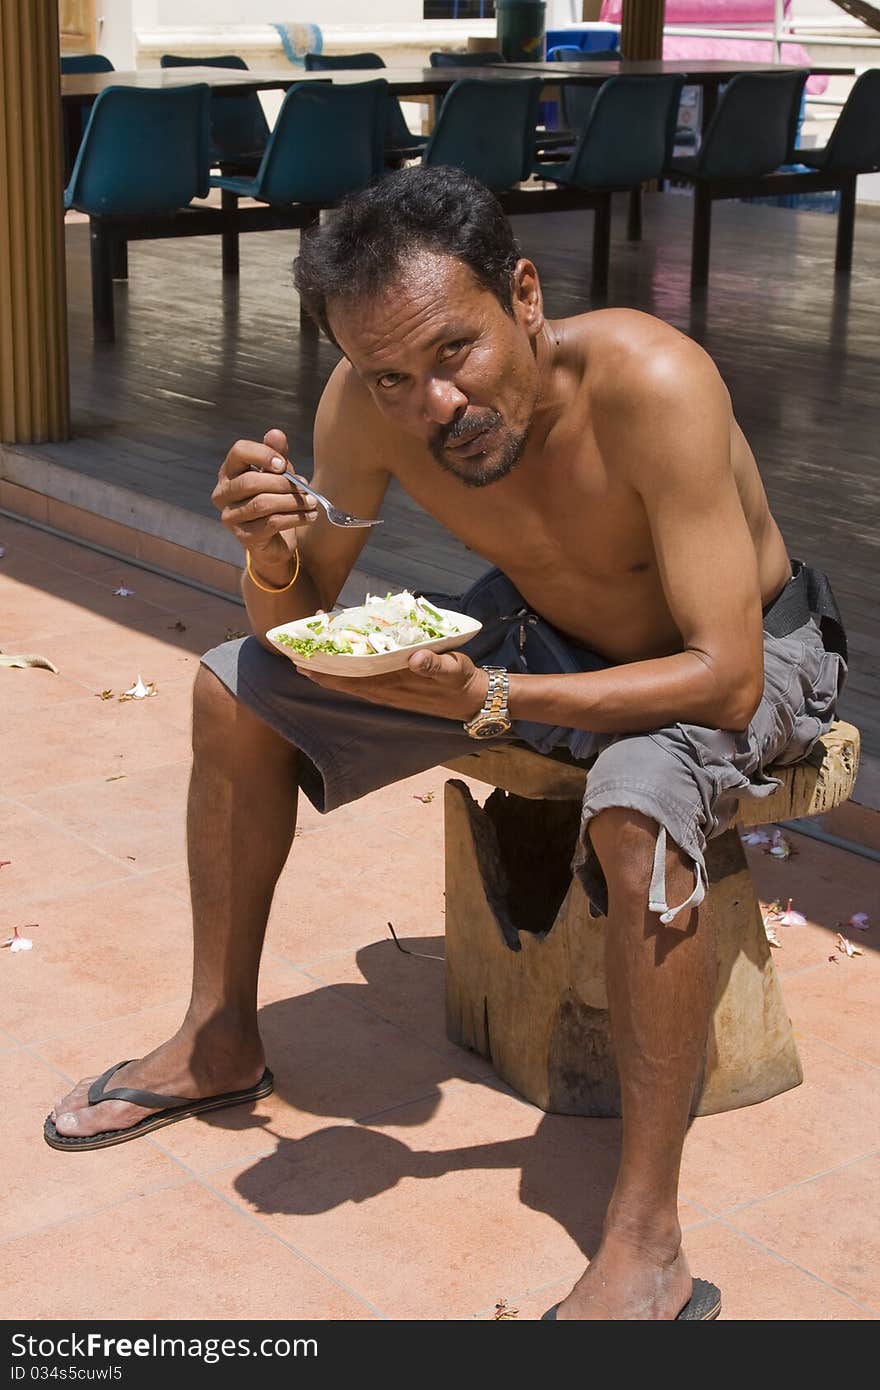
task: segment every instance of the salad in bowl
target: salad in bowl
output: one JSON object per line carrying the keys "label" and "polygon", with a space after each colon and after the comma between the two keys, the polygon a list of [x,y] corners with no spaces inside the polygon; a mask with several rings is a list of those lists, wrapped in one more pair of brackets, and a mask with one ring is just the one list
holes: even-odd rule
{"label": "salad in bowl", "polygon": [[274,627],[267,632],[267,637],[298,666],[323,674],[351,676],[367,676],[404,668],[412,652],[422,648],[442,652],[461,646],[481,630],[481,623],[467,615],[437,607],[424,598],[405,590],[383,596],[367,595],[363,604],[332,613],[323,612]]}

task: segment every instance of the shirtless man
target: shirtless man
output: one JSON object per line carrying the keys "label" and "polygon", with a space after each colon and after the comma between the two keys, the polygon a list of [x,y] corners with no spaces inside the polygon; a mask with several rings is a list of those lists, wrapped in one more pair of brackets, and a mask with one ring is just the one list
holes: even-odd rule
{"label": "shirtless man", "polygon": [[[406,169],[354,199],[304,245],[295,271],[303,301],[345,354],[326,386],[314,423],[315,484],[338,505],[359,516],[376,516],[390,478],[512,583],[525,604],[578,646],[599,654],[593,670],[501,676],[494,733],[526,724],[593,732],[600,753],[590,773],[576,867],[593,902],[607,912],[607,987],[623,1109],[623,1152],[599,1250],[557,1313],[560,1319],[666,1319],[717,1316],[717,1291],[698,1300],[681,1243],[676,1201],[681,1153],[711,1008],[715,965],[711,896],[705,898],[705,838],[725,827],[725,797],[772,791],[763,763],[798,759],[830,723],[845,668],[842,654],[828,653],[808,608],[780,627],[773,601],[799,583],[784,543],[721,378],[704,351],[670,326],[639,312],[609,309],[555,322],[545,320],[536,266],[521,256],[494,197],[456,170]],[[221,467],[213,502],[248,554],[243,588],[254,636],[208,652],[196,680],[188,840],[196,950],[192,1003],[179,1033],[148,1056],[70,1092],[47,1120],[47,1141],[66,1149],[120,1142],[198,1110],[194,1097],[224,1105],[271,1090],[255,1014],[257,972],[273,890],[292,845],[298,785],[322,811],[474,749],[470,734],[484,732],[489,675],[464,652],[413,654],[405,671],[360,680],[303,677],[263,637],[269,627],[333,606],[369,532],[336,528],[283,477],[286,437],[273,428],[260,441],[235,443]]]}

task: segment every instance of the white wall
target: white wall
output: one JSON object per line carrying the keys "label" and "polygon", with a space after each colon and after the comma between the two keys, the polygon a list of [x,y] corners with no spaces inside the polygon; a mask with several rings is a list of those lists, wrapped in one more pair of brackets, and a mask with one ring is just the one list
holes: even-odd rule
{"label": "white wall", "polygon": [[[281,21],[311,21],[319,25],[347,23],[363,24],[368,17],[377,23],[411,22],[422,18],[422,0],[373,0],[367,16],[364,0],[148,0],[148,7],[156,13],[150,26],[175,26],[233,24],[253,25]],[[138,4],[136,0],[136,8],[147,8]]]}

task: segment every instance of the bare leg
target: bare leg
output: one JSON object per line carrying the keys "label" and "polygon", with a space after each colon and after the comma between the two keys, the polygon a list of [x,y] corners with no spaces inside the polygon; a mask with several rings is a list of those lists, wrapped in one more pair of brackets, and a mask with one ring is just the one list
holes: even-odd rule
{"label": "bare leg", "polygon": [[[691,1277],[681,1246],[677,1207],[679,1171],[695,1081],[705,1045],[714,990],[715,956],[707,899],[698,909],[688,909],[667,926],[646,909],[658,825],[638,812],[615,808],[600,813],[590,825],[591,838],[608,883],[609,903],[606,942],[606,977],[612,1035],[621,1088],[623,1121],[622,1153],[616,1184],[607,1210],[601,1244],[589,1267],[558,1311],[558,1319],[674,1319],[691,1296]],[[694,886],[694,869],[674,843],[667,851],[667,902],[685,902]]]}
{"label": "bare leg", "polygon": [[[202,666],[195,681],[193,713],[193,766],[189,792],[187,830],[194,933],[194,970],[191,1002],[180,1030],[166,1043],[115,1075],[110,1086],[121,1085],[198,1098],[248,1087],[258,1080],[265,1066],[256,1013],[257,977],[265,929],[275,885],[288,856],[295,826],[297,801],[296,750],[231,695],[212,673]],[[86,1099],[90,1080],[83,1081],[57,1105],[53,1113],[59,1134],[81,1136],[130,1126],[149,1112],[119,1100],[90,1107]]]}

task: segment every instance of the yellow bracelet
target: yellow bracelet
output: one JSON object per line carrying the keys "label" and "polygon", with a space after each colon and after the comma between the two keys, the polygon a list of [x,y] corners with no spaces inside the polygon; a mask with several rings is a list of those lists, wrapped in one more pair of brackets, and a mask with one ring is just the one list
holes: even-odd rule
{"label": "yellow bracelet", "polygon": [[299,575],[300,567],[300,557],[298,547],[295,551],[295,569],[292,577],[286,585],[280,588],[270,587],[261,582],[256,576],[252,568],[250,551],[246,551],[246,571],[250,579],[259,590],[272,594],[281,594],[293,587]]}

